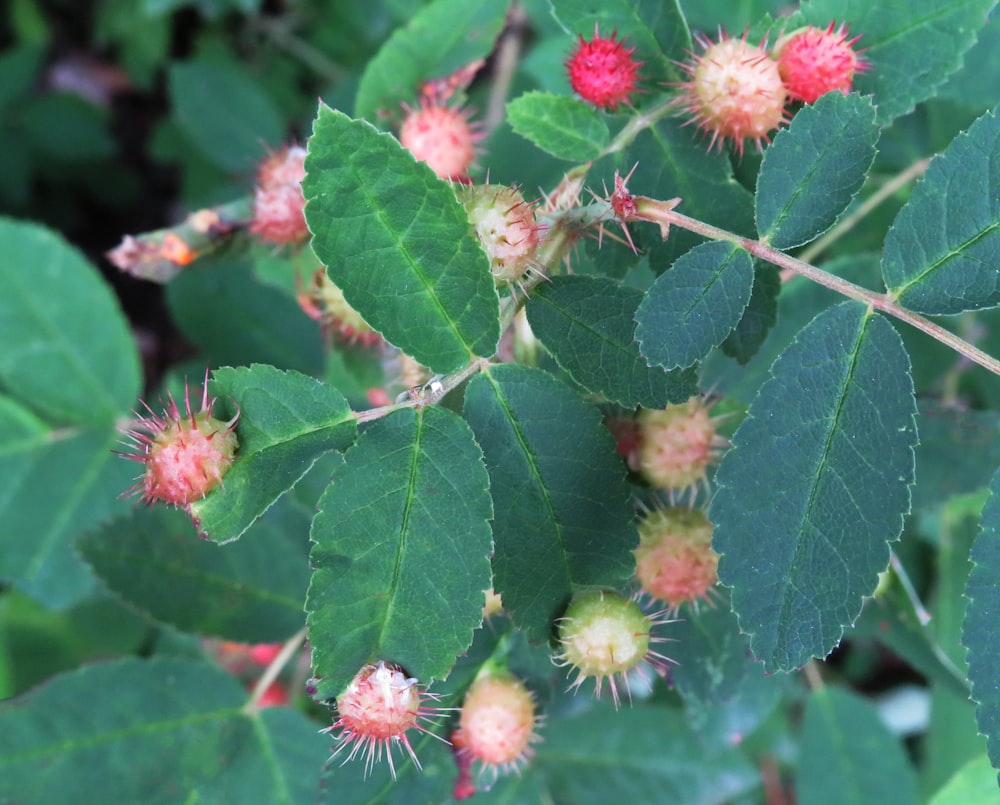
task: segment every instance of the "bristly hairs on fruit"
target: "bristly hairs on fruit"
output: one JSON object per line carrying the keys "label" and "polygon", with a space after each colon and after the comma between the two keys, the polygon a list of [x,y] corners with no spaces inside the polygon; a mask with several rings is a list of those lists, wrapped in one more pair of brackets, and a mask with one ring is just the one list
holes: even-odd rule
{"label": "bristly hairs on fruit", "polygon": [[630,105],[631,94],[637,92],[638,70],[643,63],[633,59],[634,47],[626,47],[624,39],[616,40],[617,30],[608,38],[600,37],[598,25],[595,20],[593,39],[588,41],[580,34],[574,48],[565,63],[571,87],[580,97],[601,109],[616,111],[620,104]]}
{"label": "bristly hairs on fruit", "polygon": [[748,28],[739,39],[732,39],[720,28],[718,42],[713,42],[700,33],[695,37],[704,51],[700,54],[690,53],[692,60],[678,64],[690,80],[672,84],[680,90],[674,104],[689,116],[688,125],[695,124],[710,141],[708,148],[721,150],[726,141],[732,142],[738,154],[742,156],[745,140],[753,141],[760,152],[764,143],[770,141],[769,133],[789,120],[786,109],[787,93],[777,65],[766,50],[766,38],[758,47],[747,42]]}
{"label": "bristly hairs on fruit", "polygon": [[433,732],[422,722],[432,722],[446,712],[454,709],[428,705],[427,701],[436,702],[441,698],[421,688],[417,679],[408,677],[400,666],[380,660],[377,664],[364,666],[336,700],[337,719],[331,726],[319,731],[329,733],[340,730],[336,738],[339,744],[331,756],[330,762],[349,747],[351,748],[341,765],[353,760],[361,753],[365,758],[365,777],[370,774],[376,762],[381,762],[384,753],[394,780],[396,772],[392,751],[394,746],[401,746],[417,768],[423,769],[407,736],[408,730],[415,729],[446,743],[450,743]]}
{"label": "bristly hairs on fruit", "polygon": [[861,37],[856,36],[848,40],[847,24],[842,23],[835,29],[836,23],[832,21],[826,29],[809,26],[782,35],[774,45],[773,56],[777,61],[780,74],[791,99],[811,104],[826,92],[837,91],[845,94],[851,90],[854,76],[868,68],[868,64],[853,47]]}
{"label": "bristly hairs on fruit", "polygon": [[469,171],[474,166],[478,151],[478,144],[483,136],[480,126],[470,122],[471,111],[455,106],[451,106],[423,97],[416,108],[403,103],[405,116],[400,129],[399,143],[410,151],[417,160],[425,162],[439,178],[464,183],[470,182]]}
{"label": "bristly hairs on fruit", "polygon": [[211,415],[218,398],[208,396],[208,366],[206,369],[202,390],[201,409],[192,411],[189,385],[185,378],[184,407],[183,415],[173,396],[169,394],[162,414],[157,414],[145,401],[139,400],[148,415],[133,412],[138,420],[121,431],[128,441],[121,443],[135,452],[112,451],[125,458],[144,464],[145,470],[134,485],[122,493],[120,497],[140,496],[144,503],[151,504],[160,499],[175,507],[186,507],[219,486],[234,460],[238,445],[235,429],[240,416],[239,407],[229,421],[221,421]]}

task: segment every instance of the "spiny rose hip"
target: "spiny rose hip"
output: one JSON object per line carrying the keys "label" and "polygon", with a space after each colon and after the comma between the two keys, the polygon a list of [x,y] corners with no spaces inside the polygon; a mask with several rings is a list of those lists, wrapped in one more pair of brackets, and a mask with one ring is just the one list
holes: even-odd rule
{"label": "spiny rose hip", "polygon": [[651,628],[662,622],[657,615],[647,616],[635,601],[626,598],[615,592],[598,591],[584,593],[574,598],[558,625],[560,652],[555,658],[557,664],[571,666],[578,674],[570,686],[571,690],[579,687],[586,678],[594,678],[596,695],[600,695],[604,680],[608,679],[615,706],[620,706],[616,677],[621,677],[631,700],[628,673],[646,659],[660,674],[664,672],[669,659],[651,650],[650,645],[663,639],[651,637]]}
{"label": "spiny rose hip", "polygon": [[832,21],[826,30],[809,26],[782,37],[775,45],[774,56],[777,60],[780,74],[791,99],[811,104],[826,92],[839,91],[845,94],[850,91],[855,74],[867,66],[852,48],[860,37],[848,39],[846,26],[842,24],[836,30]]}
{"label": "spiny rose hip", "polygon": [[640,412],[638,418],[640,432],[638,454],[639,471],[651,486],[666,490],[682,490],[693,486],[705,479],[708,466],[725,441],[717,436],[715,421],[711,418],[708,407],[700,397],[692,397],[688,402],[681,404],[668,404],[665,409],[645,409]]}
{"label": "spiny rose hip", "polygon": [[206,370],[200,411],[192,412],[188,387],[185,383],[185,413],[181,413],[175,400],[170,394],[163,415],[157,415],[146,403],[142,403],[150,416],[141,416],[136,427],[123,431],[137,452],[119,454],[145,465],[145,471],[136,484],[123,494],[127,496],[141,493],[143,501],[150,504],[160,499],[176,507],[186,506],[202,498],[219,485],[233,462],[238,445],[235,429],[239,416],[239,411],[228,421],[221,421],[211,416],[216,399],[208,397],[208,374]]}
{"label": "spiny rose hip", "polygon": [[436,698],[421,690],[416,679],[407,677],[399,666],[380,660],[377,664],[364,666],[337,699],[338,720],[321,732],[341,731],[337,736],[339,745],[333,754],[334,758],[350,745],[350,751],[344,762],[352,761],[361,751],[365,756],[365,771],[367,776],[376,761],[380,762],[384,751],[393,779],[396,773],[392,753],[393,745],[401,745],[419,770],[421,766],[406,733],[411,729],[434,735],[421,723],[436,714],[437,708],[427,706],[424,700]]}
{"label": "spiny rose hip", "polygon": [[537,741],[535,705],[532,695],[521,681],[507,674],[489,674],[476,680],[466,694],[461,711],[458,730],[451,738],[459,753],[466,756],[479,764],[489,783],[495,781],[498,772],[518,770],[532,754],[530,744]]}
{"label": "spiny rose hip", "polygon": [[476,144],[481,137],[480,133],[469,123],[467,111],[426,101],[416,108],[407,108],[398,141],[419,160],[424,161],[441,179],[466,180],[476,155]]}
{"label": "spiny rose hip", "polygon": [[325,332],[340,342],[368,347],[373,347],[382,343],[383,339],[346,300],[341,290],[329,277],[325,269],[321,268],[314,273],[312,283],[306,291],[299,294],[299,304],[309,317],[318,321]]}
{"label": "spiny rose hip", "polygon": [[268,156],[259,167],[255,191],[254,216],[249,229],[264,242],[277,245],[292,245],[304,242],[310,236],[304,217],[304,199],[301,189],[301,182],[305,175],[304,162],[306,150],[298,146],[288,146]]}
{"label": "spiny rose hip", "polygon": [[714,527],[704,512],[698,509],[673,506],[650,511],[639,524],[640,545],[634,552],[636,560],[636,575],[644,592],[656,599],[664,601],[674,610],[684,603],[709,598],[709,593],[717,581],[718,556],[710,545]]}
{"label": "spiny rose hip", "polygon": [[588,41],[580,35],[573,51],[565,63],[570,83],[574,91],[582,98],[600,108],[614,110],[621,104],[627,104],[636,88],[639,67],[644,64],[633,59],[634,48],[625,47],[624,39],[616,42],[617,31],[613,32],[610,38],[600,37],[596,23],[593,39]]}
{"label": "spiny rose hip", "polygon": [[749,44],[745,35],[739,39],[732,39],[723,34],[719,42],[714,43],[699,35],[698,40],[705,51],[683,67],[690,80],[679,85],[681,92],[676,101],[710,140],[709,149],[717,146],[721,149],[726,140],[731,140],[741,155],[747,140],[755,142],[759,151],[768,139],[768,133],[787,120],[785,109],[787,94],[776,63],[763,48]]}
{"label": "spiny rose hip", "polygon": [[532,206],[527,203],[518,189],[502,185],[483,184],[456,186],[456,195],[465,208],[472,226],[489,259],[491,271],[498,286],[515,284],[531,269],[537,269],[535,260],[540,240],[539,233],[541,226],[537,223]]}

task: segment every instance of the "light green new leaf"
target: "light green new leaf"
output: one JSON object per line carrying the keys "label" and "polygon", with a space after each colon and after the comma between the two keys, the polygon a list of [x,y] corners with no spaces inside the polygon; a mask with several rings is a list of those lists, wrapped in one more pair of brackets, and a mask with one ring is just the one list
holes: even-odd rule
{"label": "light green new leaf", "polygon": [[994,111],[981,117],[964,133],[959,135],[942,154],[932,161],[923,179],[897,217],[885,240],[882,262],[882,272],[887,287],[904,307],[926,314],[952,314],[1000,306],[1000,195],[995,188],[1000,182],[1000,161],[996,157],[1000,144],[1000,116]]}
{"label": "light green new leaf", "polygon": [[685,60],[692,46],[690,34],[686,20],[676,0],[606,0],[596,3],[585,0],[550,0],[554,15],[568,31],[581,35],[588,40],[593,38],[596,23],[602,36],[606,38],[617,32],[619,40],[627,38],[626,47],[635,47],[634,59],[644,62],[639,74],[643,80],[656,83],[685,80],[678,65]]}
{"label": "light green new leaf", "polygon": [[790,670],[816,656],[826,656],[860,612],[863,597],[871,594],[889,560],[888,542],[897,539],[910,504],[909,485],[913,482],[916,411],[908,359],[898,334],[887,321],[856,302],[845,302],[818,315],[774,362],[715,477],[718,487],[710,511],[716,528],[712,544],[720,554],[719,578],[732,589],[732,602],[755,655],[770,668]]}
{"label": "light green new leaf", "polygon": [[147,805],[172,805],[183,802],[265,802],[275,805],[310,805],[315,802],[321,768],[329,753],[329,741],[317,733],[317,725],[295,710],[275,707],[247,715],[242,708],[249,696],[238,680],[221,669],[203,662],[175,659],[125,660],[83,667],[57,677],[19,697],[0,703],[0,802],[75,805],[79,803],[143,803]]}
{"label": "light green new leaf", "polygon": [[303,192],[307,200],[305,215],[313,235],[312,247],[347,300],[387,340],[434,371],[444,373],[460,368],[476,356],[492,356],[499,341],[499,299],[483,248],[471,232],[467,214],[450,187],[399,145],[395,138],[321,104],[309,144]]}
{"label": "light green new leaf", "polygon": [[871,100],[855,94],[846,95],[831,91],[796,113],[789,127],[780,130],[765,153],[757,180],[755,201],[758,232],[762,238],[778,249],[789,249],[811,241],[832,226],[860,189],[874,160],[879,133]]}
{"label": "light green new leaf", "polygon": [[398,110],[403,101],[414,102],[418,87],[432,78],[444,79],[490,54],[506,18],[508,3],[497,0],[435,0],[414,13],[405,27],[398,28],[368,63],[359,85],[354,108],[355,117],[375,121],[380,119],[380,112]]}
{"label": "light green new leaf", "polygon": [[553,620],[561,614],[573,592],[585,587],[618,587],[635,571],[632,551],[638,542],[622,463],[615,452],[613,436],[602,424],[599,410],[583,402],[575,392],[543,370],[504,363],[472,379],[466,391],[464,413],[485,453],[495,510],[494,531],[494,589],[501,594],[506,613],[535,640],[548,639]]}
{"label": "light green new leaf", "polygon": [[578,162],[597,159],[610,140],[609,130],[604,118],[593,106],[575,98],[553,95],[536,91],[527,93],[509,102],[507,108],[507,119],[514,131],[532,142],[541,149],[558,158]]}
{"label": "light green new leaf", "polygon": [[168,85],[172,107],[180,128],[205,156],[216,165],[228,171],[246,173],[265,155],[268,146],[275,148],[281,145],[286,133],[281,111],[247,70],[230,64],[192,61],[185,63],[174,63],[169,70]]}
{"label": "light green new leaf", "polygon": [[857,695],[829,686],[815,690],[807,701],[802,728],[802,740],[796,778],[798,801],[804,805],[867,805],[880,802],[891,802],[895,805],[914,805],[919,801],[915,773],[898,738],[890,732],[872,705]]}
{"label": "light green new leaf", "polygon": [[385,660],[402,665],[406,672],[426,683],[445,676],[458,655],[470,646],[475,628],[481,623],[484,592],[492,584],[488,557],[491,549],[489,481],[480,451],[467,424],[450,410],[431,406],[419,410],[403,409],[373,423],[363,432],[319,502],[319,512],[313,522],[311,564],[314,569],[306,605],[319,698],[336,698],[364,664]]}
{"label": "light green new leaf", "polygon": [[311,377],[294,372],[282,372],[270,366],[255,365],[247,368],[224,368],[213,371],[212,394],[219,398],[219,408],[228,402],[230,415],[235,405],[240,413],[236,433],[239,443],[236,459],[224,478],[222,486],[190,505],[190,514],[201,533],[216,542],[223,543],[239,538],[275,501],[301,478],[321,455],[332,450],[343,450],[353,442],[356,432],[356,418],[340,392]]}
{"label": "light green new leaf", "polygon": [[556,361],[582,386],[626,407],[662,408],[668,403],[684,402],[697,392],[697,375],[695,371],[667,372],[657,367],[649,368],[640,354],[635,338],[634,314],[643,297],[642,292],[608,279],[590,276],[567,276],[556,278],[535,290],[527,305],[527,313],[532,330]]}
{"label": "light green new leaf", "polygon": [[855,76],[854,89],[863,94],[873,94],[880,124],[886,125],[896,118],[908,114],[919,103],[933,96],[937,88],[961,66],[964,53],[972,47],[996,0],[888,0],[875,4],[867,0],[813,0],[802,6],[801,13],[789,20],[788,29],[808,23],[825,29],[832,21],[848,22],[851,36],[862,36],[855,48],[864,50],[862,56],[868,67]]}
{"label": "light green new leaf", "polygon": [[976,715],[979,731],[987,737],[987,750],[994,767],[1000,768],[1000,472],[996,472],[990,484],[991,495],[982,513],[981,529],[973,545],[970,557],[973,565],[966,587],[967,607],[962,637],[962,642],[968,650],[969,679],[972,684],[972,697],[978,704]]}
{"label": "light green new leaf", "polygon": [[304,512],[298,511],[285,498],[253,525],[247,538],[226,547],[199,538],[189,519],[181,512],[163,507],[135,507],[130,517],[117,519],[77,541],[77,549],[109,588],[135,608],[182,631],[250,643],[273,642],[288,639],[304,623],[302,607],[309,579],[307,535],[310,521]]}
{"label": "light green new leaf", "polygon": [[692,366],[725,340],[739,323],[750,300],[754,281],[753,261],[746,251],[727,242],[715,241],[701,244],[679,258],[672,267],[660,275],[649,290],[637,310],[635,334],[642,356],[651,364],[671,369]]}

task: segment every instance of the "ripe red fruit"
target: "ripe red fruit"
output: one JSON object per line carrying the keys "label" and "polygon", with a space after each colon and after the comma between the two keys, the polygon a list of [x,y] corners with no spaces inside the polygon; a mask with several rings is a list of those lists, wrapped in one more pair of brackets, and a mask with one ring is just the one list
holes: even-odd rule
{"label": "ripe red fruit", "polygon": [[145,464],[145,471],[136,484],[125,492],[123,496],[140,494],[147,505],[160,499],[176,507],[185,506],[204,497],[219,485],[233,462],[238,445],[235,429],[239,411],[227,423],[214,418],[211,413],[217,398],[208,398],[208,374],[206,370],[200,411],[192,412],[188,387],[185,383],[185,412],[182,416],[174,397],[169,396],[163,415],[158,415],[143,401],[149,416],[141,416],[136,426],[123,431],[137,452],[118,454],[124,457]]}
{"label": "ripe red fruit", "polygon": [[631,94],[636,90],[639,67],[643,64],[632,57],[635,49],[625,47],[624,39],[616,42],[617,31],[613,32],[610,38],[602,38],[595,23],[594,38],[589,41],[579,36],[575,48],[565,63],[573,90],[582,98],[600,108],[616,110],[619,104],[629,104]]}
{"label": "ripe red fruit", "polygon": [[763,48],[749,44],[745,35],[739,39],[730,39],[723,33],[719,42],[714,43],[700,35],[697,39],[705,51],[699,56],[693,55],[693,61],[681,66],[691,79],[679,85],[681,92],[676,101],[710,140],[709,149],[717,146],[721,149],[726,140],[731,140],[741,155],[746,140],[753,140],[760,151],[764,142],[769,141],[768,133],[787,120],[785,109],[787,94],[776,63]]}
{"label": "ripe red fruit", "polygon": [[673,611],[682,604],[709,598],[709,593],[717,581],[718,556],[710,545],[714,526],[702,510],[675,506],[649,512],[639,524],[640,545],[634,552],[636,559],[636,576],[644,592],[652,597],[666,602]]}
{"label": "ripe red fruit", "polygon": [[480,185],[464,185],[456,188],[456,195],[465,208],[471,223],[490,261],[490,267],[498,286],[515,284],[531,269],[536,267],[535,259],[540,241],[539,232],[541,228],[536,220],[532,206],[527,203],[518,189],[502,185],[484,184]]}
{"label": "ripe red fruit", "polygon": [[393,779],[396,775],[391,747],[401,745],[417,767],[422,768],[406,734],[411,728],[433,735],[420,721],[433,716],[438,709],[424,705],[425,700],[436,698],[421,690],[416,679],[407,677],[401,667],[380,660],[377,664],[364,666],[337,699],[338,720],[323,732],[342,730],[337,737],[339,745],[333,754],[334,758],[348,746],[352,747],[344,762],[353,760],[362,750],[365,756],[366,774],[370,772],[375,762],[381,761],[384,750]]}
{"label": "ripe red fruit", "polygon": [[852,48],[860,37],[848,40],[847,28],[843,23],[835,31],[832,21],[826,30],[809,26],[782,37],[775,45],[774,56],[777,60],[780,74],[791,99],[811,103],[827,92],[836,90],[845,94],[850,91],[855,73],[864,70],[867,65]]}
{"label": "ripe red fruit", "polygon": [[292,245],[304,242],[309,235],[304,215],[305,200],[301,190],[301,182],[305,175],[304,162],[306,150],[298,146],[288,146],[268,156],[259,167],[255,192],[254,216],[249,229],[264,242],[279,245]]}
{"label": "ripe red fruit", "polygon": [[283,647],[283,643],[260,643],[251,645],[249,651],[250,659],[257,665],[266,667],[271,664],[280,653]]}
{"label": "ripe red fruit", "polygon": [[[287,690],[281,682],[276,680],[265,690],[257,700],[256,705],[258,709],[288,705],[290,701]],[[254,686],[252,683],[247,685],[247,689],[252,691]]]}
{"label": "ripe red fruit", "polygon": [[461,711],[458,730],[452,735],[452,741],[461,757],[478,763],[481,775],[485,775],[487,784],[493,783],[500,771],[517,771],[532,755],[530,744],[539,739],[535,731],[536,722],[534,698],[521,681],[506,674],[490,674],[477,679],[466,694]]}
{"label": "ripe red fruit", "polygon": [[416,159],[426,162],[439,178],[460,181],[467,180],[469,170],[476,156],[475,146],[481,136],[469,122],[467,111],[424,101],[418,108],[406,108],[406,116],[400,129],[399,142],[412,153]]}
{"label": "ripe red fruit", "polygon": [[709,416],[709,409],[700,397],[692,397],[688,402],[681,404],[668,404],[665,409],[643,409],[638,416],[640,432],[637,458],[639,471],[651,486],[667,490],[682,490],[694,486],[706,477],[707,468],[724,442],[716,433],[715,421]]}
{"label": "ripe red fruit", "polygon": [[570,665],[576,670],[577,676],[570,686],[571,690],[579,687],[585,679],[593,677],[595,681],[595,692],[599,697],[605,678],[609,681],[615,707],[620,706],[616,676],[620,676],[631,700],[631,693],[627,674],[646,660],[660,673],[664,673],[669,659],[650,649],[651,644],[663,639],[651,637],[651,628],[662,622],[657,615],[647,616],[635,601],[626,598],[615,592],[597,591],[584,593],[574,598],[563,617],[558,621],[558,637],[561,650],[555,659],[558,665]]}

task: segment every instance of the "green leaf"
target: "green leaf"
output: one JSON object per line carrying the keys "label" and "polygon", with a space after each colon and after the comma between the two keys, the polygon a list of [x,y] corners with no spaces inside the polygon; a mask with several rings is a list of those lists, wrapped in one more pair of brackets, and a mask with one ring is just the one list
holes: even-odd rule
{"label": "green leaf", "polygon": [[994,79],[1000,69],[1000,25],[995,24],[999,19],[995,5],[986,24],[978,33],[977,43],[964,56],[962,69],[952,75],[948,82],[938,90],[937,96],[949,98],[967,107],[971,107],[982,112],[994,107],[1000,100],[1000,84]]}
{"label": "green leaf", "polygon": [[750,300],[738,325],[720,345],[721,352],[743,365],[747,364],[758,352],[778,318],[778,298],[781,291],[781,279],[777,267],[769,264],[755,264],[754,282]]}
{"label": "green leaf", "polygon": [[827,686],[814,691],[806,703],[799,760],[796,778],[799,801],[816,805],[868,805],[879,802],[907,805],[918,802],[916,779],[901,743],[886,727],[874,707],[858,696],[843,690]]}
{"label": "green leaf", "polygon": [[796,113],[789,127],[780,130],[765,153],[756,184],[756,221],[761,238],[777,249],[789,249],[811,241],[832,226],[858,193],[875,158],[875,146],[880,132],[875,122],[875,111],[870,98],[830,91]]}
{"label": "green leaf", "polygon": [[494,0],[435,0],[413,14],[406,26],[396,30],[366,67],[358,89],[354,111],[356,117],[374,121],[380,119],[380,112],[395,111],[403,101],[412,101],[418,88],[431,78],[444,78],[490,54],[505,21],[508,4]]}
{"label": "green leaf", "polygon": [[989,757],[984,754],[970,761],[951,777],[949,781],[936,792],[930,801],[930,805],[972,805],[980,803],[984,805],[993,801],[997,793],[997,776],[991,765]]}
{"label": "green leaf", "polygon": [[972,699],[978,703],[976,714],[979,731],[987,737],[987,750],[994,768],[1000,768],[1000,493],[1000,472],[996,472],[990,484],[990,497],[982,513],[981,528],[971,550],[972,569],[966,586],[967,608],[963,630],[962,641],[968,650],[968,677],[972,685]]}
{"label": "green leaf", "polygon": [[640,355],[634,336],[634,313],[643,297],[642,292],[607,279],[588,276],[566,276],[556,278],[535,290],[527,305],[527,313],[532,330],[559,364],[582,386],[626,407],[662,408],[668,403],[684,402],[697,392],[697,377],[694,371],[671,373],[648,367]]}
{"label": "green leaf", "polygon": [[405,408],[373,423],[362,434],[321,500],[311,533],[314,544],[310,560],[314,570],[306,605],[315,672],[319,679],[317,698],[336,698],[364,664],[384,660],[397,663],[425,683],[445,677],[458,655],[471,645],[474,630],[481,623],[484,592],[491,583],[488,557],[491,548],[489,483],[480,452],[466,423],[447,409],[432,406],[418,410]]}
{"label": "green leaf", "polygon": [[137,507],[129,518],[119,518],[76,543],[79,551],[105,584],[130,604],[159,621],[188,632],[250,643],[273,642],[289,638],[303,623],[302,606],[309,578],[306,534],[310,519],[287,505],[277,505],[253,526],[247,538],[225,548],[199,538],[187,516],[164,507]]}
{"label": "green leaf", "polygon": [[248,172],[265,155],[267,146],[277,148],[285,137],[285,126],[280,110],[247,71],[228,64],[192,61],[185,63],[173,63],[168,73],[168,88],[176,119],[181,129],[193,144],[214,164],[230,172]]}
{"label": "green leaf", "polygon": [[[321,373],[324,365],[323,340],[319,325],[306,316],[294,299],[257,280],[245,260],[215,264],[203,269],[182,272],[166,286],[167,301],[174,320],[189,340],[201,349],[206,361],[213,366],[265,363],[314,375]],[[282,266],[289,277],[287,257]],[[220,299],[226,299],[224,306],[219,304]]]}
{"label": "green leaf", "polygon": [[677,260],[672,267],[657,278],[637,310],[635,334],[641,353],[651,365],[659,365],[668,369],[693,366],[732,333],[743,315],[751,296],[754,279],[753,261],[745,250],[727,242],[716,241],[700,244]]}
{"label": "green leaf", "polygon": [[348,301],[377,330],[399,348],[436,372],[450,372],[466,364],[477,355],[492,356],[499,342],[499,300],[484,251],[470,229],[468,217],[449,186],[403,149],[393,137],[321,105],[309,146],[303,190],[306,199],[306,218],[314,235],[313,248]]}
{"label": "green leaf", "polygon": [[141,383],[138,356],[127,322],[109,286],[79,252],[54,233],[37,225],[0,218],[0,332],[4,341],[0,354],[0,385],[14,393],[40,415],[55,424],[110,424],[133,405]]}
{"label": "green leaf", "polygon": [[994,158],[1000,143],[1000,116],[992,112],[981,117],[964,133],[955,138],[945,151],[931,162],[923,180],[915,189],[896,219],[886,238],[882,261],[883,278],[890,293],[905,307],[926,314],[951,314],[1000,306],[1000,276],[995,268],[1000,261],[1000,195],[993,189],[1000,181],[1000,163]]}
{"label": "green leaf", "polygon": [[273,708],[248,714],[242,710],[248,695],[236,678],[206,663],[174,659],[126,660],[84,667],[58,677],[20,697],[0,704],[0,801],[68,805],[83,802],[169,804],[181,802],[264,802],[285,805],[315,803],[319,772],[329,752],[329,742],[317,734],[316,724],[289,708]]}
{"label": "green leaf", "polygon": [[619,40],[627,39],[626,46],[635,48],[634,58],[644,63],[638,75],[644,80],[653,83],[683,81],[685,76],[677,65],[685,60],[692,46],[690,32],[684,16],[676,0],[606,0],[598,4],[587,0],[550,0],[554,15],[567,31],[592,39],[596,23],[603,37],[610,37],[616,30]]}
{"label": "green leaf", "polygon": [[109,130],[109,116],[106,110],[87,101],[78,95],[66,92],[54,92],[35,96],[22,103],[19,109],[18,127],[22,129],[32,150],[45,159],[77,163],[107,159],[115,155],[116,143]]}
{"label": "green leaf", "polygon": [[576,393],[544,371],[506,363],[472,379],[466,391],[464,414],[485,454],[494,505],[494,589],[502,595],[505,612],[535,640],[548,639],[554,618],[559,616],[573,592],[583,587],[618,587],[635,571],[632,551],[638,542],[622,465],[615,453],[613,438],[601,423],[600,411],[582,401]]}
{"label": "green leaf", "polygon": [[845,302],[817,316],[771,366],[770,377],[761,387],[716,474],[718,486],[710,513],[716,528],[712,545],[720,553],[719,578],[732,592],[733,607],[755,655],[771,667],[786,670],[800,666],[814,656],[824,656],[838,643],[845,625],[853,622],[889,561],[888,541],[897,539],[909,508],[916,438],[914,399],[908,359],[897,333],[887,321],[856,302]]}
{"label": "green leaf", "polygon": [[527,93],[509,102],[507,108],[507,119],[514,131],[529,140],[541,149],[560,159],[582,162],[596,159],[608,144],[610,137],[608,126],[600,112],[591,105],[575,98],[553,95],[537,91]]}
{"label": "green leaf", "polygon": [[689,709],[695,708],[711,708],[731,698],[738,693],[753,663],[748,654],[747,638],[739,632],[737,620],[726,601],[720,603],[713,601],[711,606],[688,607],[678,622],[670,627],[669,635],[672,641],[666,653],[679,664],[671,670],[671,681]]}
{"label": "green leaf", "polygon": [[864,50],[863,57],[868,64],[867,69],[855,76],[854,88],[861,93],[874,95],[879,123],[884,125],[912,111],[916,104],[933,96],[940,85],[961,66],[963,54],[975,43],[977,32],[982,29],[995,0],[893,0],[888,4],[873,4],[868,0],[813,0],[801,7],[803,21],[825,29],[832,20],[849,22],[851,35],[862,35],[857,47]]}
{"label": "green leaf", "polygon": [[235,461],[225,476],[223,484],[205,498],[190,505],[190,514],[201,533],[216,542],[223,543],[238,539],[285,492],[301,478],[321,455],[332,450],[344,450],[353,442],[356,432],[355,416],[339,392],[310,377],[294,372],[282,372],[270,366],[255,365],[248,368],[224,368],[213,371],[212,393],[222,400],[230,400],[239,407],[240,417],[236,431],[239,447]]}
{"label": "green leaf", "polygon": [[706,750],[678,712],[653,706],[617,711],[603,704],[576,716],[552,721],[545,730],[545,740],[538,744],[534,768],[545,777],[550,801],[562,805],[596,805],[609,802],[660,803],[683,805],[736,801],[759,786],[759,772],[735,747],[719,745]]}

